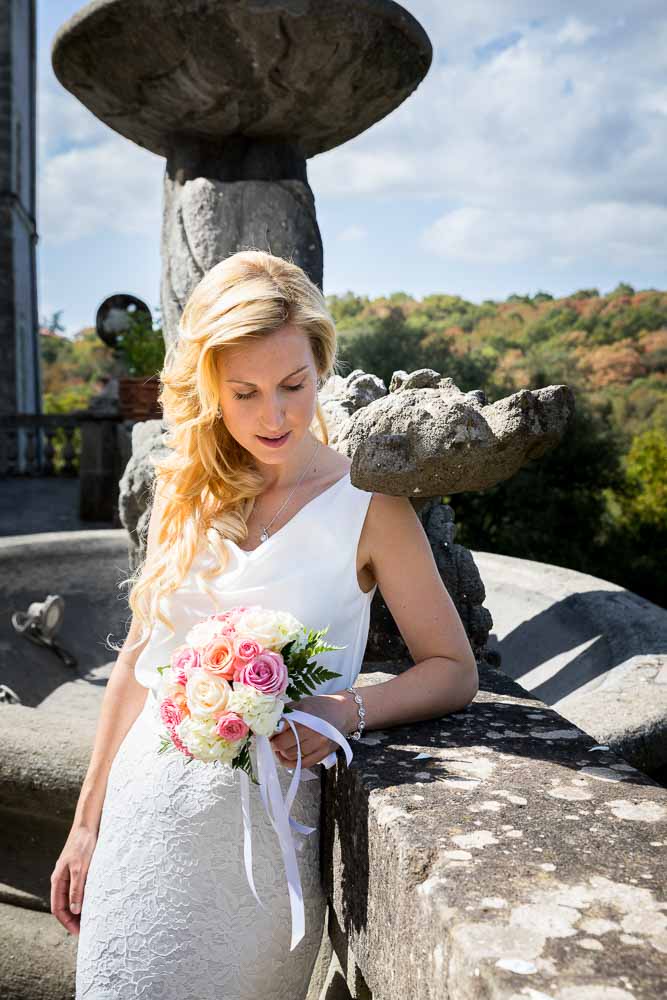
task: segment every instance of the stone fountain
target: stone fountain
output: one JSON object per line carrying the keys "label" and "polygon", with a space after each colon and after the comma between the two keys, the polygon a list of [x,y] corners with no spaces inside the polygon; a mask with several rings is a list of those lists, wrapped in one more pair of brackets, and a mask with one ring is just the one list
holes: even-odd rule
{"label": "stone fountain", "polygon": [[204,273],[222,258],[248,246],[264,248],[280,256],[290,256],[322,288],[323,254],[313,195],[307,180],[307,159],[356,137],[396,108],[414,91],[429,69],[433,51],[427,35],[412,15],[392,0],[196,0],[93,0],[59,30],[53,44],[52,62],[58,80],[101,120],[127,138],[165,158],[161,309],[166,342],[176,338],[178,318],[190,293]]}

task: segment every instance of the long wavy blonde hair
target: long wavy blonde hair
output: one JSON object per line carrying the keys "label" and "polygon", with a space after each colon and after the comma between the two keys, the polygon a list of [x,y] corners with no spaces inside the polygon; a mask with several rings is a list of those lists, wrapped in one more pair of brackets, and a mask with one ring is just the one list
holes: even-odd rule
{"label": "long wavy blonde hair", "polygon": [[[265,483],[250,454],[229,432],[219,411],[219,360],[226,347],[241,345],[245,340],[265,336],[290,323],[307,333],[321,383],[336,372],[337,330],[322,293],[297,264],[258,249],[239,251],[214,265],[197,284],[186,303],[179,322],[179,337],[166,353],[159,397],[167,430],[164,443],[169,452],[166,457],[151,456],[155,472],[150,494],[151,505],[159,493],[163,509],[155,548],[122,584],[130,586],[128,601],[133,617],[141,624],[143,642],[158,618],[174,632],[173,624],[160,608],[160,598],[179,588],[204,538],[215,555],[213,567],[201,574],[203,581],[224,571],[229,555],[223,540],[228,537],[238,544],[248,537],[247,520]],[[329,439],[325,416],[318,398],[311,431],[326,445]]]}

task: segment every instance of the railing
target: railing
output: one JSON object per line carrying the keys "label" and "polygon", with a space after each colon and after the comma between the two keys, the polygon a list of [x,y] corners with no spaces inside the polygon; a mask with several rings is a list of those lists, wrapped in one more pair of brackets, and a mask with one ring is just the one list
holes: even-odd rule
{"label": "railing", "polygon": [[0,478],[11,476],[53,476],[74,477],[79,474],[79,462],[81,450],[81,423],[91,417],[85,409],[62,414],[24,414],[0,416]]}
{"label": "railing", "polygon": [[0,480],[15,477],[37,478],[44,477],[79,479],[79,515],[80,520],[118,523],[118,504],[119,482],[131,451],[130,441],[132,422],[113,415],[96,413],[89,410],[79,410],[61,414],[24,414],[0,416]]}

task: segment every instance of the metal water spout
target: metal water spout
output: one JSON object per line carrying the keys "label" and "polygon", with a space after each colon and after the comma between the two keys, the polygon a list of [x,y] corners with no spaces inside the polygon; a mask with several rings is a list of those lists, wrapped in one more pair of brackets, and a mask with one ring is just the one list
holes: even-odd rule
{"label": "metal water spout", "polygon": [[75,657],[64,649],[54,638],[60,628],[64,618],[65,603],[63,598],[58,595],[48,595],[43,602],[34,602],[29,605],[27,612],[16,611],[12,613],[11,621],[15,631],[31,641],[50,649],[54,651],[67,667],[73,668],[77,666],[77,661]]}

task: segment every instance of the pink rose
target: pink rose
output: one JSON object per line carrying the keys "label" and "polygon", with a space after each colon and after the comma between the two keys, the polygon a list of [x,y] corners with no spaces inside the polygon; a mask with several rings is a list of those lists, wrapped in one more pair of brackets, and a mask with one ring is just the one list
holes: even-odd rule
{"label": "pink rose", "polygon": [[233,680],[239,680],[241,672],[247,664],[261,655],[263,648],[256,640],[242,637],[238,637],[234,644],[236,660],[236,667]]}
{"label": "pink rose", "polygon": [[172,741],[177,748],[181,752],[188,757],[194,757],[194,755],[186,746],[181,740],[177,733],[175,732],[171,735]]}
{"label": "pink rose", "polygon": [[183,716],[176,704],[170,698],[166,698],[159,704],[159,714],[167,730],[172,741],[179,751],[190,757],[194,756],[185,746],[176,732],[176,728]]}
{"label": "pink rose", "polygon": [[186,644],[180,646],[172,652],[170,660],[173,673],[173,678],[176,683],[185,684],[189,675],[189,671],[196,669],[200,666],[200,658],[197,650]]}
{"label": "pink rose", "polygon": [[267,650],[259,655],[242,669],[239,676],[234,679],[253,687],[263,693],[276,696],[285,692],[289,681],[287,669],[281,654],[276,652]]}
{"label": "pink rose", "polygon": [[235,651],[234,642],[231,636],[223,634],[210,641],[202,651],[201,666],[209,672],[231,682],[234,676],[235,668]]}
{"label": "pink rose", "polygon": [[182,715],[180,710],[171,698],[166,698],[160,702],[159,709],[159,713],[160,717],[168,731],[171,733],[182,719]]}
{"label": "pink rose", "polygon": [[232,625],[233,625],[241,614],[247,610],[246,606],[239,605],[231,609],[211,615],[210,620],[227,621]]}
{"label": "pink rose", "polygon": [[223,612],[217,613],[211,616],[211,620],[227,623],[233,626],[235,620],[237,616],[236,612],[232,610],[228,610]]}
{"label": "pink rose", "polygon": [[247,736],[249,730],[248,726],[241,716],[233,712],[226,712],[219,717],[215,730],[218,735],[229,742],[235,742],[242,739]]}

